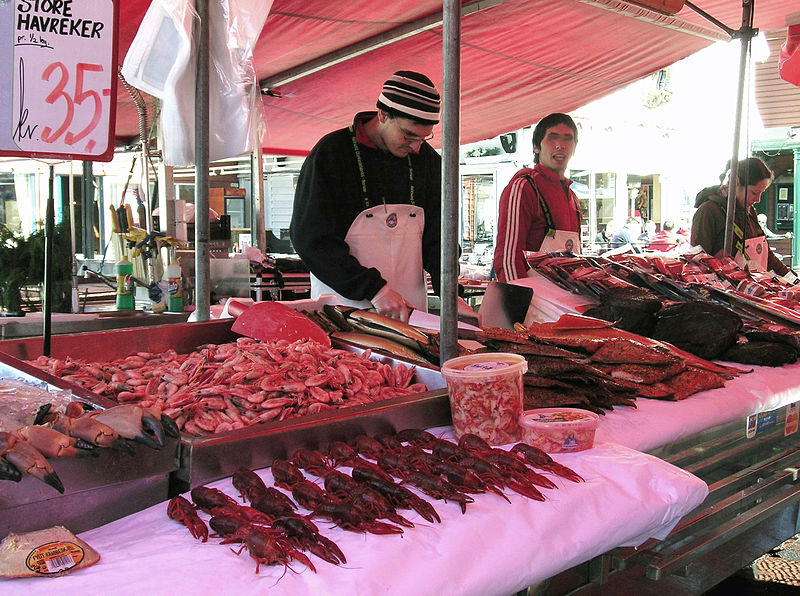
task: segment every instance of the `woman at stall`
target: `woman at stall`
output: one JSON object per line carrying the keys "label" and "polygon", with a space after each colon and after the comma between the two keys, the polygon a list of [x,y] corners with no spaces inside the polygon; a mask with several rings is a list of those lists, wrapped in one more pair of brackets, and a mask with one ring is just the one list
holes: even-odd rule
{"label": "woman at stall", "polygon": [[[739,162],[737,173],[736,204],[734,227],[733,257],[741,264],[746,264],[750,270],[771,270],[780,275],[788,273],[788,268],[772,253],[767,244],[765,235],[759,224],[754,206],[759,202],[762,194],[773,180],[773,174],[763,161],[755,157],[751,157]],[[692,221],[691,242],[693,246],[701,246],[708,254],[721,257],[724,253],[728,195],[728,184],[704,188],[697,196],[695,206],[697,210]],[[721,182],[728,174],[727,170],[720,178]]]}

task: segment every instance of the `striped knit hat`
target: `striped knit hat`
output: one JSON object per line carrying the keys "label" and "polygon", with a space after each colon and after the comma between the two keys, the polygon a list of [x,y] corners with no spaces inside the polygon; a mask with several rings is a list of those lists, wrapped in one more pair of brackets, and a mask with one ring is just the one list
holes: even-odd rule
{"label": "striped knit hat", "polygon": [[424,75],[411,71],[397,71],[384,84],[377,102],[377,107],[384,110],[395,110],[407,117],[428,124],[435,124],[439,122],[440,96],[436,88],[430,79]]}

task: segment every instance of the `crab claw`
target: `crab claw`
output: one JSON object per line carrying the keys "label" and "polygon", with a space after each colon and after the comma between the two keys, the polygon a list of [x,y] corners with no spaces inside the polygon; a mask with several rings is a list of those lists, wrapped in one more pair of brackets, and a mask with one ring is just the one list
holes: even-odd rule
{"label": "crab claw", "polygon": [[91,416],[85,415],[75,418],[62,415],[58,415],[53,424],[54,429],[91,444],[100,447],[107,447],[130,454],[134,453],[133,447],[126,441],[120,438],[119,434],[109,426],[95,419]]}
{"label": "crab claw", "polygon": [[0,480],[6,480],[16,482],[20,482],[22,477],[21,472],[15,466],[4,459],[0,458]]}
{"label": "crab claw", "polygon": [[154,418],[160,420],[162,430],[164,435],[174,438],[178,438],[180,435],[180,431],[174,420],[162,412],[161,408],[155,407],[144,408],[146,413],[150,415]]}
{"label": "crab claw", "polygon": [[91,411],[93,408],[81,402],[77,401],[74,401],[67,404],[65,411],[65,415],[72,418],[77,418],[83,415],[87,411]]}
{"label": "crab claw", "polygon": [[32,475],[54,488],[61,493],[65,492],[61,480],[42,454],[36,449],[24,441],[19,439],[11,433],[0,432],[0,455],[8,462],[18,468],[21,473]]}
{"label": "crab claw", "polygon": [[160,421],[140,407],[133,404],[123,404],[102,411],[89,413],[94,419],[109,426],[122,437],[136,441],[155,449],[160,449],[164,444],[164,431]]}
{"label": "crab claw", "polygon": [[173,438],[179,438],[180,434],[180,431],[177,425],[173,419],[165,414],[161,414],[160,419],[163,428],[166,435]]}
{"label": "crab claw", "polygon": [[46,419],[47,419],[53,415],[49,413],[52,407],[52,403],[46,403],[38,408],[35,418],[33,422],[34,425],[40,425],[44,423]]}
{"label": "crab claw", "polygon": [[142,419],[141,419],[143,428],[148,437],[152,439],[158,449],[164,446],[165,442],[165,430],[161,420],[161,415],[157,417],[143,409]]}
{"label": "crab claw", "polygon": [[79,455],[97,455],[92,451],[93,447],[84,441],[78,443],[78,439],[69,436],[52,428],[43,426],[30,425],[18,429],[13,433],[20,439],[34,447],[46,457],[50,458],[57,457],[71,457]]}

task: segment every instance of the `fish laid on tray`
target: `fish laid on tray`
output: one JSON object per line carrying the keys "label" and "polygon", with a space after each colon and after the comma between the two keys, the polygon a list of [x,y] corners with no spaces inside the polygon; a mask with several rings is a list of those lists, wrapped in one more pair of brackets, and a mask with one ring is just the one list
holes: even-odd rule
{"label": "fish laid on tray", "polygon": [[439,338],[437,332],[416,327],[371,311],[337,305],[325,305],[321,311],[303,311],[305,315],[328,333],[332,338],[341,340],[366,348],[421,364],[439,366]]}
{"label": "fish laid on tray", "polygon": [[700,391],[724,386],[725,381],[747,371],[708,361],[670,345],[615,328],[609,322],[594,318],[567,314],[554,323],[535,323],[528,327],[518,325],[517,329],[484,329],[480,331],[460,331],[460,336],[483,342],[489,350],[522,354],[528,362],[528,371],[523,377],[525,389],[525,406],[529,408],[565,406],[581,407],[601,414],[616,405],[635,407],[635,398],[642,397],[670,400],[680,400]]}
{"label": "fish laid on tray", "polygon": [[[535,324],[517,329],[485,328],[479,331],[459,329],[459,338],[479,341],[485,346],[477,351],[511,352],[523,355],[528,362],[528,371],[524,376],[526,407],[577,406],[602,414],[617,405],[635,407],[635,398],[642,397],[670,400],[680,400],[700,391],[722,387],[726,380],[745,371],[715,363],[669,344],[615,328],[612,322],[568,313],[553,323]],[[438,364],[438,335],[370,312],[346,307],[325,306],[322,312],[305,313],[334,336],[346,337],[378,349],[379,343],[389,353],[410,359],[425,358]]]}
{"label": "fish laid on tray", "polygon": [[585,314],[612,321],[616,327],[671,343],[704,358],[747,364],[782,366],[800,359],[800,292],[795,284],[780,277],[743,270],[730,257],[718,258],[694,250],[677,257],[668,257],[662,253],[646,254],[618,254],[607,258],[559,254],[543,255],[531,262],[536,272],[564,289],[598,301],[598,305],[586,310]]}

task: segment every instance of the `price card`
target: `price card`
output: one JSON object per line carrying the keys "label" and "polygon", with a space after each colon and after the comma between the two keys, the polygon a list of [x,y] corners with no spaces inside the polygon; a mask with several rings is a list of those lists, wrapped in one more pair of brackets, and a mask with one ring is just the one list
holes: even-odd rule
{"label": "price card", "polygon": [[116,106],[117,4],[116,0],[0,0],[0,69],[0,78],[4,83],[0,88],[0,155],[78,159],[108,162],[113,156],[114,119]]}

